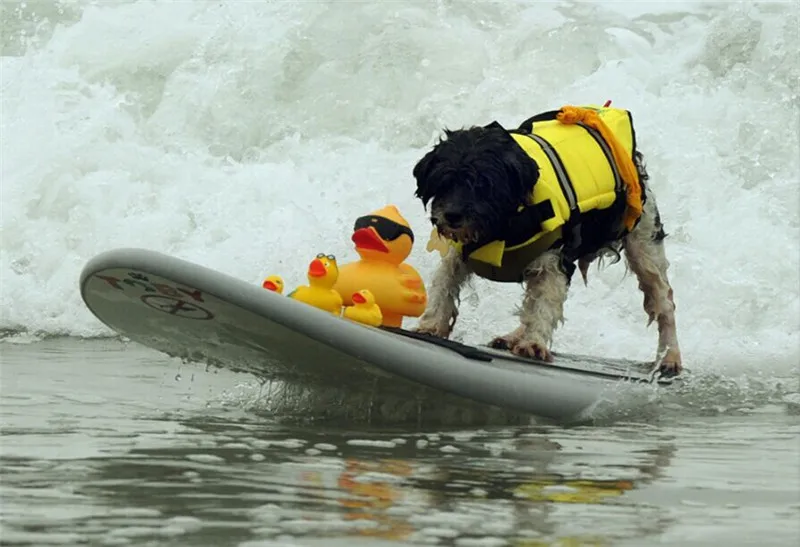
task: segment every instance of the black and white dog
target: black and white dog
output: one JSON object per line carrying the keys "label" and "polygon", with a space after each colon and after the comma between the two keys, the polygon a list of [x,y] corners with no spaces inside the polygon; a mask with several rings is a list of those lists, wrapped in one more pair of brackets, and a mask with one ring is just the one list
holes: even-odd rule
{"label": "black and white dog", "polygon": [[[644,197],[639,223],[629,232],[620,231],[621,213],[618,208],[604,218],[605,227],[592,227],[592,234],[604,234],[588,238],[590,243],[577,249],[555,245],[535,257],[526,267],[522,279],[525,290],[520,311],[520,324],[515,330],[490,342],[491,347],[507,349],[518,355],[552,361],[550,349],[553,333],[559,322],[563,322],[563,307],[576,261],[585,281],[587,267],[594,259],[610,254],[618,261],[623,250],[629,268],[637,277],[650,323],[656,320],[658,327],[658,356],[663,374],[678,374],[681,370],[681,355],[677,338],[673,292],[667,277],[668,262],[664,248],[665,233],[652,189],[645,187],[648,177],[641,154],[637,150],[633,159]],[[431,221],[441,237],[464,244],[490,239],[493,235],[503,233],[509,218],[527,202],[539,177],[540,167],[497,123],[487,126],[445,131],[445,136],[414,167],[413,174],[417,183],[416,195],[427,209],[429,202]],[[416,331],[448,338],[457,319],[460,288],[475,271],[456,249],[452,248],[443,258],[428,288],[429,303],[417,326]]]}

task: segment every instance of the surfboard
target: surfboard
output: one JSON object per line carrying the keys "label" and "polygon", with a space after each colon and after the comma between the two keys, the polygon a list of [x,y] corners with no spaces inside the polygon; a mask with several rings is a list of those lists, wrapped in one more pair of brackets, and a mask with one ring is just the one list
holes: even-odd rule
{"label": "surfboard", "polygon": [[628,389],[670,385],[676,379],[659,377],[652,363],[556,353],[552,364],[520,357],[505,351],[451,341],[396,328],[370,327],[338,317],[232,276],[195,263],[147,249],[123,248],[100,253],[85,265],[80,275],[80,291],[85,305],[103,323],[126,338],[185,361],[203,363],[253,375],[261,379],[299,384],[308,388],[337,386],[351,393],[372,388],[379,382],[394,396],[407,399],[442,396],[552,419],[575,419],[600,401],[614,398],[623,384]]}

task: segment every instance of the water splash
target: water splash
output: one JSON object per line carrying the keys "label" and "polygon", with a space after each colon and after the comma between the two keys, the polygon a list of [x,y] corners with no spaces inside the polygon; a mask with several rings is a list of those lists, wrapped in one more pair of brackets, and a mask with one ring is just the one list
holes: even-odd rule
{"label": "water splash", "polygon": [[[720,375],[788,377],[800,359],[800,248],[798,103],[800,9],[796,3],[753,4],[689,2],[631,5],[514,2],[487,4],[393,2],[390,8],[381,4],[299,3],[102,3],[53,1],[9,4],[3,19],[2,96],[3,113],[0,326],[3,332],[102,337],[110,334],[83,306],[75,286],[79,270],[93,255],[113,247],[141,246],[176,255],[257,283],[266,271],[282,273],[288,285],[302,283],[307,259],[323,247],[345,255],[352,218],[387,202],[396,203],[416,229],[427,226],[424,211],[414,199],[410,168],[443,128],[497,120],[510,126],[534,113],[567,103],[611,100],[632,111],[670,237],[667,242],[684,356],[690,366]],[[593,274],[588,289],[575,284],[566,306],[567,322],[554,339],[557,350],[651,359],[656,335],[648,329],[634,279],[611,267]],[[468,295],[455,337],[477,344],[512,326],[520,289],[477,281]],[[437,260],[418,245],[409,260],[429,279]]]}

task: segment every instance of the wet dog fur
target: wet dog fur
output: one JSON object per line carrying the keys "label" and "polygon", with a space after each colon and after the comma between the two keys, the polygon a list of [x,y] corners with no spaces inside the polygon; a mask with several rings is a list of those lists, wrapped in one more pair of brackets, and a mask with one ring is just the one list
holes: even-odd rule
{"label": "wet dog fur", "polygon": [[[563,320],[563,308],[576,261],[585,283],[587,268],[593,260],[611,255],[617,262],[623,252],[629,269],[635,274],[644,297],[644,309],[651,323],[655,321],[658,327],[657,359],[664,374],[678,374],[681,369],[681,356],[677,338],[673,292],[667,277],[668,262],[664,247],[665,233],[652,189],[645,186],[648,178],[642,155],[637,151],[634,160],[643,190],[643,211],[638,223],[630,233],[619,236],[624,207],[613,207],[599,217],[600,223],[582,229],[581,243],[578,247],[550,249],[537,257],[528,265],[523,276],[524,294],[519,314],[520,322],[516,329],[491,341],[490,346],[509,350],[515,354],[550,361],[552,357],[550,348],[554,331]],[[413,168],[417,186],[415,194],[426,209],[430,203],[430,220],[443,237],[463,243],[489,241],[503,233],[508,219],[530,196],[539,174],[538,166],[513,139],[508,132],[496,123],[488,126],[445,131],[445,135]],[[429,303],[417,326],[417,331],[445,338],[449,337],[457,319],[460,289],[474,272],[452,246],[436,271],[428,289]]]}

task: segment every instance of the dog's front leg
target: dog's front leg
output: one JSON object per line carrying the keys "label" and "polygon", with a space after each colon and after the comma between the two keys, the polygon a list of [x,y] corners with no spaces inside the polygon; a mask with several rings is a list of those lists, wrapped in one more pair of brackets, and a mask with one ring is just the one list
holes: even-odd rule
{"label": "dog's front leg", "polygon": [[567,294],[569,281],[561,266],[561,254],[557,251],[548,251],[535,259],[528,268],[525,275],[525,291],[520,314],[520,326],[510,334],[497,338],[490,343],[492,347],[507,349],[518,355],[552,361],[552,355],[549,348],[552,341],[553,333],[559,322],[563,321],[563,307]]}
{"label": "dog's front leg", "polygon": [[420,318],[416,331],[433,335],[444,338],[448,338],[455,324],[458,314],[457,303],[461,288],[470,275],[469,269],[455,249],[450,249],[435,272],[431,284],[428,288],[428,303],[425,311]]}

